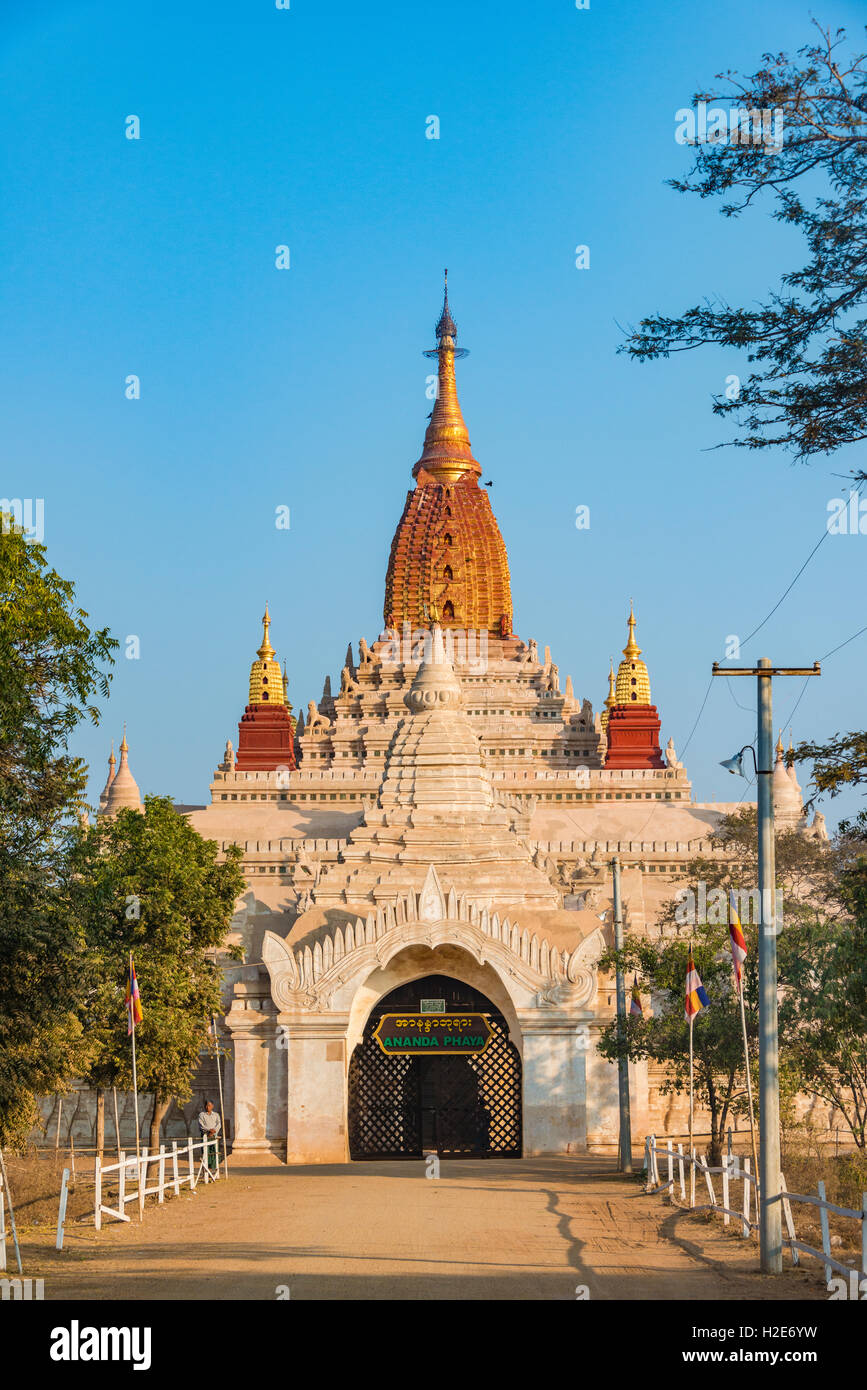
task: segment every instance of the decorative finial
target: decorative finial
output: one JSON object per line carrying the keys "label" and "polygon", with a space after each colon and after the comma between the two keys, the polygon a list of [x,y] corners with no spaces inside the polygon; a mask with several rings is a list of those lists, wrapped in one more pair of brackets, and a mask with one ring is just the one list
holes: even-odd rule
{"label": "decorative finial", "polygon": [[438,359],[437,395],[426,432],[422,454],[413,471],[416,478],[422,468],[438,482],[449,484],[467,473],[480,477],[482,469],[472,455],[469,437],[458,399],[455,378],[455,361],[467,355],[467,350],[456,346],[457,326],[450,312],[446,269],[443,308],[435,330],[437,347],[425,351],[425,356]]}
{"label": "decorative finial", "polygon": [[442,312],[435,330],[437,341],[448,335],[453,341],[457,335],[457,328],[450,311],[448,299],[448,286],[447,282],[448,272],[447,267],[444,272],[444,299]]}
{"label": "decorative finial", "polygon": [[628,621],[628,639],[626,647],[623,650],[623,654],[628,660],[633,660],[640,655],[641,650],[637,645],[635,638],[635,632],[636,622],[632,600],[630,600],[630,613]]}
{"label": "decorative finial", "polygon": [[114,742],[112,738],[111,743],[111,748],[109,760],[109,766],[114,767],[116,763],[116,760],[114,752]]}
{"label": "decorative finial", "polygon": [[783,750],[782,732],[782,728],[779,729],[778,739],[775,750],[777,755],[777,761],[782,760],[784,749]]}
{"label": "decorative finial", "polygon": [[123,734],[122,741],[120,745],[120,753],[122,755],[128,752],[128,746],[126,736],[126,722],[124,722],[123,729]]}
{"label": "decorative finial", "polygon": [[269,631],[271,621],[269,613],[269,608],[266,600],[265,612],[262,619],[263,625],[263,640],[257,654],[261,660],[273,659],[276,654],[270,642]]}

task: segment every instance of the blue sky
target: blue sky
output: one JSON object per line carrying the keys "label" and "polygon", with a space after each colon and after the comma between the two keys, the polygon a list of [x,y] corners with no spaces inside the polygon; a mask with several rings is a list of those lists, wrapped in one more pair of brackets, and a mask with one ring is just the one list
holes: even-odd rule
{"label": "blue sky", "polygon": [[[120,658],[101,728],[81,730],[74,747],[92,764],[92,796],[103,785],[109,740],[127,723],[133,769],[143,790],[201,803],[227,736],[235,741],[266,598],[296,710],[320,695],[325,672],[337,678],[348,642],[379,634],[386,561],[430,408],[424,389],[445,264],[466,361],[458,369],[462,406],[510,555],[516,632],[548,645],[580,696],[602,705],[609,655],[620,656],[631,595],[665,737],[683,747],[728,634],[746,636],[775,603],[824,530],[827,504],[863,457],[854,449],[806,469],[779,451],[712,450],[725,436],[710,399],[745,362],[717,349],[642,366],[615,354],[623,326],[654,310],[681,311],[713,293],[749,304],[802,259],[802,242],[759,208],[735,222],[665,186],[691,162],[674,137],[676,111],[726,66],[752,72],[765,50],[795,49],[811,37],[806,4],[733,2],[722,11],[685,3],[461,3],[415,6],[296,0],[283,12],[268,4],[4,4],[0,43],[4,192],[0,234],[4,283],[1,494],[45,498],[45,538],[53,566],[72,579],[93,622],[140,639],[140,659]],[[795,588],[741,659],[808,665],[862,625],[866,536],[829,536]],[[716,682],[686,756],[697,800],[737,797],[742,789],[717,764],[754,732],[752,682]],[[795,738],[862,726],[866,636],[831,658],[796,710]],[[860,5],[834,2],[819,16],[862,40]],[[777,682],[776,722],[785,720],[804,683]],[[824,808],[833,821],[859,804],[844,796]],[[575,269],[575,245],[590,245],[590,270]],[[124,398],[127,375],[141,377],[141,399]],[[291,269],[275,269],[275,247],[290,246]],[[590,506],[590,530],[575,530],[577,505]],[[288,532],[273,525],[278,505],[292,509]],[[129,114],[141,120],[141,140],[124,138]],[[440,140],[424,138],[429,115],[440,117]]]}

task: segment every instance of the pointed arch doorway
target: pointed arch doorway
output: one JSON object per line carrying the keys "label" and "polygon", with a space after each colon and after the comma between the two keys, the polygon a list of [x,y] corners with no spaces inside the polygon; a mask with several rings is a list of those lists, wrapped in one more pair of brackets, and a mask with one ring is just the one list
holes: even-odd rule
{"label": "pointed arch doorway", "polygon": [[[353,1160],[420,1157],[424,1152],[436,1152],[442,1157],[521,1157],[522,1147],[522,1074],[520,1054],[510,1038],[507,1021],[488,997],[457,978],[441,975],[429,975],[394,989],[375,1004],[350,1060],[348,1079],[348,1127],[350,1156]],[[386,1055],[373,1035],[383,1015],[401,1011],[420,1012],[422,1000],[442,1000],[446,1011],[468,1011],[485,1014],[493,1035],[483,1054],[474,1056]]]}

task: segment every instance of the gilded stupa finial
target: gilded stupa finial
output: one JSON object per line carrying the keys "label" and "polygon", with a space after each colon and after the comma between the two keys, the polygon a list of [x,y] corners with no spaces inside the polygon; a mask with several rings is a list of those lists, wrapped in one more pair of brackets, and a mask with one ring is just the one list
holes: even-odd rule
{"label": "gilded stupa finial", "polygon": [[616,703],[615,686],[615,676],[613,664],[613,658],[610,658],[609,683],[609,687],[608,694],[604,702],[605,706],[610,709]]}
{"label": "gilded stupa finial", "polygon": [[273,659],[275,655],[275,651],[270,643],[269,630],[271,621],[269,613],[269,608],[266,600],[265,612],[262,619],[263,625],[263,640],[257,654],[261,660],[266,660]]}
{"label": "gilded stupa finial", "polygon": [[437,395],[425,436],[423,452],[414,469],[415,477],[422,469],[440,483],[454,482],[467,472],[479,476],[482,468],[473,457],[468,433],[457,396],[454,364],[456,359],[467,355],[467,350],[456,346],[457,326],[450,311],[446,269],[443,308],[435,330],[437,347],[425,351],[425,356],[438,358]]}
{"label": "gilded stupa finial", "polygon": [[784,750],[782,736],[782,728],[779,728],[778,739],[775,749],[777,757],[777,761],[782,761]]}
{"label": "gilded stupa finial", "polygon": [[126,735],[126,722],[124,722],[122,740],[120,746],[120,750],[121,755],[128,753],[128,745]]}
{"label": "gilded stupa finial", "polygon": [[641,652],[641,648],[636,643],[635,636],[636,618],[635,620],[633,600],[630,600],[630,613],[628,621],[628,638],[626,647],[623,650],[623,654],[628,660],[633,660],[639,656]]}
{"label": "gilded stupa finial", "polygon": [[628,639],[623,651],[623,660],[619,663],[615,686],[616,704],[621,705],[634,704],[647,706],[651,704],[650,683],[646,663],[639,660],[642,649],[638,646],[635,636],[636,622],[633,603],[630,599],[630,611],[628,621]]}

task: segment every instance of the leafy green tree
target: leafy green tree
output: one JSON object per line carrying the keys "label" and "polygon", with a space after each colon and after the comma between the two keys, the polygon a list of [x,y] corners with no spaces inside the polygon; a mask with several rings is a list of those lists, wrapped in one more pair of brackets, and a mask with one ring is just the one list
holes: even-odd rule
{"label": "leafy green tree", "polygon": [[[692,927],[694,963],[712,1003],[693,1022],[694,1083],[697,1102],[709,1111],[711,1122],[710,1158],[713,1165],[720,1163],[726,1128],[733,1112],[745,1111],[746,1082],[739,1005],[733,988],[731,958],[728,949],[728,928],[704,923]],[[649,1059],[664,1065],[665,1075],[660,1086],[661,1094],[689,1092],[689,1028],[684,1011],[689,941],[684,937],[651,940],[629,937],[620,955],[624,970],[639,972],[642,989],[651,993],[655,1010],[641,1019],[628,1017],[622,1030],[615,1019],[600,1034],[599,1051],[612,1062],[623,1053],[634,1061]],[[745,1010],[749,1040],[756,1043],[758,1007],[755,930],[744,927],[749,951],[745,973]],[[613,969],[618,956],[611,950],[600,961],[601,968]]]}
{"label": "leafy green tree", "polygon": [[734,399],[715,397],[713,412],[734,419],[746,433],[731,443],[756,450],[782,444],[801,461],[867,438],[867,197],[867,54],[842,55],[846,31],[817,27],[819,37],[791,59],[785,54],[764,54],[761,68],[745,79],[731,71],[718,75],[719,90],[696,94],[695,100],[748,112],[781,112],[784,138],[778,150],[756,142],[754,122],[745,141],[743,124],[736,138],[695,143],[695,164],[687,178],[669,180],[676,191],[726,199],[720,210],[726,218],[738,216],[764,193],[774,199],[774,219],[803,233],[808,251],[805,265],[782,274],[780,287],[751,307],[734,307],[718,300],[695,306],[677,317],[654,313],[629,333],[620,350],[643,362],[712,344],[745,350],[752,369]]}
{"label": "leafy green tree", "polygon": [[842,1113],[860,1150],[867,1148],[867,856],[863,839],[856,859],[841,874],[838,897],[846,917],[829,920],[823,913],[810,920],[808,910],[784,938],[784,988],[780,1008],[780,1025],[789,1061],[803,1087]]}
{"label": "leafy green tree", "polygon": [[[724,818],[712,836],[714,852],[689,861],[684,881],[688,886],[665,905],[659,917],[660,939],[628,938],[621,955],[624,970],[637,972],[654,1002],[653,1017],[627,1019],[622,1030],[615,1019],[601,1034],[600,1051],[612,1061],[623,1053],[633,1060],[650,1059],[666,1067],[663,1094],[688,1092],[688,1025],[683,1014],[689,938],[693,939],[695,963],[712,1003],[694,1022],[695,1094],[711,1115],[712,1135],[710,1150],[713,1162],[718,1162],[726,1126],[732,1113],[744,1113],[747,1106],[742,1027],[737,996],[734,991],[728,930],[727,895],[732,888],[739,894],[739,913],[748,949],[744,972],[745,1015],[754,1081],[757,1073],[758,1003],[758,953],[757,900],[747,908],[747,897],[758,884],[756,812],[752,806]],[[785,994],[790,974],[798,982],[800,954],[813,933],[823,928],[834,941],[844,937],[852,916],[840,890],[840,874],[850,870],[858,855],[849,843],[831,846],[791,831],[782,831],[775,838],[777,881],[782,893],[782,921],[778,945],[778,967]],[[785,1089],[792,1094],[800,1085],[815,1090],[800,1066],[804,1053],[797,1034],[799,1023],[791,1009],[782,1021],[781,1032]],[[812,1008],[806,987],[800,992],[801,1017],[806,1018]],[[618,956],[609,950],[599,964],[613,970]]]}
{"label": "leafy green tree", "polygon": [[93,694],[107,696],[114,641],[106,630],[90,631],[86,613],[74,604],[74,586],[47,566],[45,547],[28,542],[8,516],[0,513],[0,1143],[20,1143],[37,1117],[36,1097],[67,1086],[86,1060],[87,1042],[79,1018],[85,985],[85,945],[71,902],[70,858],[79,834],[78,818],[87,779],[83,763],[68,752],[69,738],[82,719],[99,720]]}
{"label": "leafy green tree", "polygon": [[150,1130],[150,1146],[158,1147],[161,1124],[172,1101],[188,1100],[199,1056],[207,1041],[211,1016],[220,1009],[220,980],[216,959],[244,884],[240,848],[231,847],[219,863],[217,843],[202,838],[166,797],[146,797],[144,813],[124,809],[111,819],[101,819],[79,844],[74,892],[87,943],[95,963],[86,1015],[93,1053],[88,1075],[95,1086],[132,1088],[131,1054],[124,1003],[129,954],[133,956],[143,1004],[143,1020],[136,1028],[138,1089],[153,1091],[155,1100]]}

